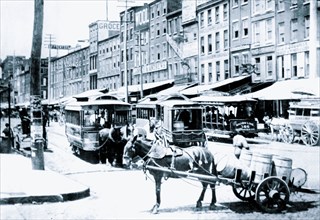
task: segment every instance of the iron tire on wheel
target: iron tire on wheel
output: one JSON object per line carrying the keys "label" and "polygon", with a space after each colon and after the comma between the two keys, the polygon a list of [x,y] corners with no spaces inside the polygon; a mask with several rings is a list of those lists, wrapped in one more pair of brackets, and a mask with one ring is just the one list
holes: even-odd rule
{"label": "iron tire on wheel", "polygon": [[320,142],[319,144],[320,127],[316,123],[312,121],[309,121],[304,124],[303,125],[301,131],[301,138],[304,144],[308,146],[319,146]]}
{"label": "iron tire on wheel", "polygon": [[286,208],[286,204],[289,202],[290,192],[289,188],[286,182],[279,178],[279,177],[272,176],[270,177],[265,178],[267,179],[262,180],[258,186],[256,192],[256,202],[261,210],[268,213],[276,213],[280,212]]}
{"label": "iron tire on wheel", "polygon": [[242,182],[241,185],[239,185],[233,184],[232,186],[233,192],[237,198],[238,198],[243,201],[247,201],[249,202],[254,201],[255,197],[255,193],[252,188],[252,185],[244,185]]}
{"label": "iron tire on wheel", "polygon": [[282,136],[282,141],[285,143],[291,143],[289,144],[293,143],[294,137],[294,131],[291,125],[290,124],[286,124],[284,127],[282,133],[283,131],[281,138]]}

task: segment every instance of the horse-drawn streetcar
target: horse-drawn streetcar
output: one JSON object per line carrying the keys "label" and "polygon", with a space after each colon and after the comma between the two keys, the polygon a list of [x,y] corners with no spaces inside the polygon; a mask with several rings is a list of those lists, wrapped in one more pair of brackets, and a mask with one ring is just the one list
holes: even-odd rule
{"label": "horse-drawn streetcar", "polygon": [[[66,117],[65,129],[66,135],[74,153],[80,155],[86,155],[94,160],[99,159],[100,149],[104,146],[101,142],[101,138],[107,139],[100,135],[108,136],[110,132],[100,132],[106,130],[110,131],[115,128],[119,128],[125,129],[128,124],[130,117],[131,105],[121,100],[114,96],[104,94],[88,97],[76,97],[76,101],[68,103],[65,108],[65,119]],[[118,135],[121,139],[120,135]]]}
{"label": "horse-drawn streetcar", "polygon": [[195,144],[200,145],[204,145],[206,141],[206,136],[203,130],[202,118],[203,108],[198,104],[192,101],[183,95],[179,94],[170,94],[172,95],[160,96],[153,96],[139,102],[136,106],[137,112],[136,127],[144,127],[143,124],[148,124],[149,126],[148,132],[153,132],[155,126],[165,138],[168,143],[178,146],[183,147],[191,146]]}

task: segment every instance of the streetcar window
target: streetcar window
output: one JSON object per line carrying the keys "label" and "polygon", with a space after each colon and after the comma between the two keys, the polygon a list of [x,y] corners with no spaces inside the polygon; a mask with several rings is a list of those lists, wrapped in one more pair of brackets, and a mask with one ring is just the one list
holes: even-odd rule
{"label": "streetcar window", "polygon": [[303,115],[303,109],[299,108],[297,108],[296,113],[296,115],[301,116]]}
{"label": "streetcar window", "polygon": [[65,116],[66,122],[69,123],[76,125],[80,125],[80,112],[78,111],[66,111]]}
{"label": "streetcar window", "polygon": [[310,109],[304,109],[304,116],[310,116]]}
{"label": "streetcar window", "polygon": [[312,109],[311,112],[311,116],[320,116],[320,109]]}

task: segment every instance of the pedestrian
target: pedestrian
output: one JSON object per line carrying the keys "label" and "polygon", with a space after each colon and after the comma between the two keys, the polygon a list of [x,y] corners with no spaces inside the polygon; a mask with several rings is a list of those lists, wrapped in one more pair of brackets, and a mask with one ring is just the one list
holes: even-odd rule
{"label": "pedestrian", "polygon": [[243,136],[243,132],[241,131],[239,132],[235,132],[233,138],[234,155],[239,159],[239,158],[241,154],[242,149],[244,148],[248,150],[249,150],[249,147],[245,137]]}
{"label": "pedestrian", "polygon": [[14,147],[14,135],[12,130],[9,126],[9,123],[5,123],[5,127],[2,132],[3,134],[4,132],[5,137],[8,138],[11,144],[11,147]]}

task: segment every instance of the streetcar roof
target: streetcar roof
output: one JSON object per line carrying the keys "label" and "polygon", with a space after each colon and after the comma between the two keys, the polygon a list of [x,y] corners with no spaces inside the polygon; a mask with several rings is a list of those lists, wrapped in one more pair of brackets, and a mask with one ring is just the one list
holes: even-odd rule
{"label": "streetcar roof", "polygon": [[165,106],[173,108],[176,107],[199,107],[201,106],[197,103],[191,101],[183,100],[166,100],[168,101],[164,101],[160,103],[161,106]]}
{"label": "streetcar roof", "polygon": [[100,107],[107,106],[124,106],[128,107],[129,110],[131,106],[129,103],[124,102],[120,100],[107,100],[99,99],[101,100],[97,100],[81,101],[73,102],[67,105],[65,109],[68,110],[74,109],[76,108],[80,109],[81,107],[90,106],[102,106]]}
{"label": "streetcar roof", "polygon": [[160,104],[169,100],[180,101],[178,100],[187,101],[190,99],[185,96],[181,94],[175,93],[171,93],[173,94],[165,95],[159,95],[155,94],[147,96],[136,104],[136,107],[145,108],[155,108],[157,104]]}

